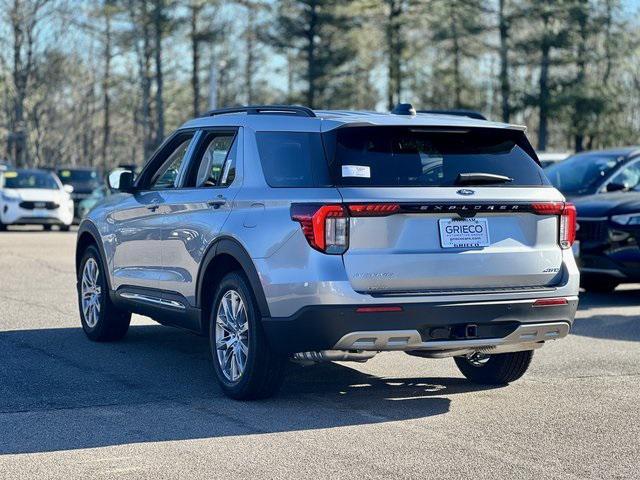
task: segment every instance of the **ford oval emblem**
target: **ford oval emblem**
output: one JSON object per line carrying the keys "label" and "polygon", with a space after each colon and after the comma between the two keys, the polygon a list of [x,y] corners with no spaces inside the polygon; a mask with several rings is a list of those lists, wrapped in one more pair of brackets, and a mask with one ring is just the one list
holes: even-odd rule
{"label": "ford oval emblem", "polygon": [[457,192],[458,194],[467,196],[472,195],[476,192],[475,191],[470,189],[459,189],[461,190],[457,190]]}

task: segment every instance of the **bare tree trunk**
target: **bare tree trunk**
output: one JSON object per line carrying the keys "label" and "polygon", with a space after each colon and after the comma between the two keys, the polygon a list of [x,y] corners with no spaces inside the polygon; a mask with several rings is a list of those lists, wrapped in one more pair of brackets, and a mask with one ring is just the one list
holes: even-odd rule
{"label": "bare tree trunk", "polygon": [[538,137],[538,149],[542,151],[546,150],[547,146],[548,113],[550,96],[548,81],[550,61],[550,47],[546,39],[544,40],[542,45],[540,69],[539,88],[539,114]]}
{"label": "bare tree trunk", "polygon": [[584,104],[581,98],[585,92],[586,74],[586,61],[588,28],[588,1],[581,0],[576,8],[579,8],[578,14],[579,36],[577,54],[577,74],[574,85],[578,94],[578,99],[574,106],[573,118],[574,136],[574,148],[577,153],[584,149],[585,111]]}
{"label": "bare tree trunk", "polygon": [[245,86],[246,100],[248,105],[252,104],[254,100],[253,89],[253,80],[255,69],[255,53],[254,49],[256,48],[255,41],[255,24],[256,18],[255,6],[248,2],[245,6],[247,10],[247,22],[245,34],[246,46],[245,80]]}
{"label": "bare tree trunk", "polygon": [[306,75],[307,79],[308,87],[306,94],[306,103],[309,108],[315,108],[316,96],[316,89],[317,75],[315,61],[316,50],[315,39],[317,34],[318,16],[318,6],[316,0],[312,0],[309,4],[310,10],[309,15],[308,28],[306,33],[307,37],[307,71]]}
{"label": "bare tree trunk", "polygon": [[[138,33],[142,38],[142,49],[138,51],[138,60],[139,76],[141,84],[141,117],[140,122],[142,127],[143,145],[143,152],[144,160],[148,159],[153,151],[153,144],[151,122],[151,82],[150,67],[152,54],[151,47],[148,9],[146,2],[137,3],[136,0],[130,0],[130,8],[133,21],[142,30]],[[139,16],[135,5],[140,5]]]}
{"label": "bare tree trunk", "polygon": [[192,67],[191,82],[193,94],[193,116],[198,117],[200,112],[199,108],[200,102],[200,82],[199,78],[200,58],[200,41],[198,31],[198,19],[202,6],[199,4],[193,4],[191,7],[191,29],[190,33],[192,56]]}
{"label": "bare tree trunk", "polygon": [[112,57],[111,46],[112,42],[111,19],[111,12],[109,2],[105,2],[104,11],[105,18],[104,53],[104,73],[102,85],[103,91],[103,133],[101,154],[103,171],[106,173],[109,167],[109,159],[108,154],[111,130],[110,119],[110,103],[111,63]]}
{"label": "bare tree trunk", "polygon": [[613,16],[614,0],[606,0],[605,15],[605,38],[604,42],[605,60],[605,71],[603,77],[603,82],[605,86],[608,85],[613,63],[611,48],[611,32],[613,20]]}
{"label": "bare tree trunk", "polygon": [[401,101],[402,83],[402,76],[401,67],[403,51],[404,47],[401,35],[403,7],[403,0],[387,0],[388,8],[388,13],[386,33],[388,62],[388,88],[387,97],[388,109],[392,110],[396,104]]}
{"label": "bare tree trunk", "polygon": [[155,0],[154,17],[155,49],[155,69],[156,91],[155,99],[156,107],[156,125],[155,146],[158,147],[164,138],[164,114],[163,91],[162,49],[162,42],[164,19],[164,0]]}
{"label": "bare tree trunk", "polygon": [[501,99],[502,121],[508,123],[510,120],[511,107],[510,106],[510,89],[509,66],[508,49],[509,29],[510,25],[505,13],[505,6],[506,0],[499,0],[499,24],[500,46],[500,81]]}
{"label": "bare tree trunk", "polygon": [[9,122],[8,151],[10,159],[19,167],[28,165],[27,132],[25,113],[25,103],[28,93],[29,83],[33,69],[33,48],[34,40],[33,36],[37,21],[37,7],[31,12],[27,11],[27,6],[19,0],[14,0],[9,15],[11,26],[13,49],[12,79],[15,90],[12,106],[12,115]]}
{"label": "bare tree trunk", "polygon": [[454,108],[462,108],[462,95],[461,74],[460,70],[461,66],[461,52],[458,28],[458,22],[456,8],[453,2],[450,3],[451,27],[451,32],[453,44],[453,63],[454,85]]}

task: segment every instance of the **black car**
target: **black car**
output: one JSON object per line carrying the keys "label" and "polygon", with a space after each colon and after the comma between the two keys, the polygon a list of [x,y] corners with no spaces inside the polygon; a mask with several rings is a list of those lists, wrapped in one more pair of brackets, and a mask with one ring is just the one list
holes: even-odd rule
{"label": "black car", "polygon": [[80,218],[78,209],[81,201],[91,196],[92,192],[103,184],[102,177],[97,169],[90,167],[84,167],[75,166],[71,167],[60,167],[55,171],[63,184],[73,186],[73,192],[71,195],[74,201],[74,222],[78,222]]}
{"label": "black car", "polygon": [[640,191],[630,191],[593,195],[575,200],[578,219],[576,242],[574,247],[581,273],[581,284],[587,291],[610,292],[619,284],[640,282],[640,249],[638,241],[640,234]]}
{"label": "black car", "polygon": [[545,168],[545,173],[554,186],[569,198],[633,189],[640,183],[640,147],[625,147],[615,149],[596,151],[583,152],[573,155],[565,160]]}

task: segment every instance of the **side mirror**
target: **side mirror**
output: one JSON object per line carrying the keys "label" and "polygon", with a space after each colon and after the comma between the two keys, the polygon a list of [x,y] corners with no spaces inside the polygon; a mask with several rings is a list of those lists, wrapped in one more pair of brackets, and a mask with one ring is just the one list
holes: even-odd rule
{"label": "side mirror", "polygon": [[622,191],[627,189],[627,187],[623,184],[612,182],[608,184],[607,183],[606,190],[607,192],[611,192]]}
{"label": "side mirror", "polygon": [[126,170],[115,170],[110,173],[107,178],[107,182],[110,189],[116,191],[128,193],[132,193],[134,189],[134,175],[132,171]]}
{"label": "side mirror", "polygon": [[69,194],[73,193],[74,189],[74,188],[72,185],[66,184],[63,186],[64,191]]}

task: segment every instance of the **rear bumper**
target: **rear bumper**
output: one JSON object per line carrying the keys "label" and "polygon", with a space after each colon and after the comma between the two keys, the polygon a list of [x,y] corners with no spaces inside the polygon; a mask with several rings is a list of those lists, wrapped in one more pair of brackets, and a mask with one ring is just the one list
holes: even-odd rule
{"label": "rear bumper", "polygon": [[567,297],[568,304],[534,308],[535,299],[512,301],[450,303],[417,303],[397,304],[403,310],[394,312],[357,313],[358,305],[324,306],[308,306],[287,318],[263,318],[263,325],[270,345],[279,352],[286,353],[327,350],[371,350],[377,351],[398,350],[407,351],[422,350],[437,352],[469,349],[480,350],[509,345],[517,350],[517,344],[527,344],[534,348],[547,340],[561,338],[567,335],[574,318],[578,303],[577,297]]}

